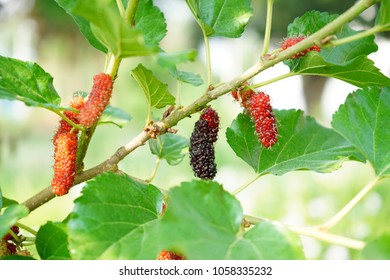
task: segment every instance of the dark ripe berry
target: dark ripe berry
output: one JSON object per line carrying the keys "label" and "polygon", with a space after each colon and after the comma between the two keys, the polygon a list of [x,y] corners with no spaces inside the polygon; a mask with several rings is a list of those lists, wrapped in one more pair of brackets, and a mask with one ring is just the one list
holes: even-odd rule
{"label": "dark ripe berry", "polygon": [[[298,37],[294,37],[288,38],[284,40],[281,46],[282,49],[285,50],[294,45],[300,42],[306,38],[306,36],[300,36]],[[296,59],[301,57],[311,51],[315,51],[320,52],[321,48],[319,46],[315,45],[313,46],[298,53],[297,53],[290,57],[290,59]]]}
{"label": "dark ripe berry", "polygon": [[273,146],[277,140],[277,136],[278,132],[276,122],[272,108],[270,104],[270,99],[268,95],[263,92],[260,92],[252,96],[250,109],[248,110],[254,122],[256,131],[260,141],[266,148]]}
{"label": "dark ripe berry", "polygon": [[84,107],[80,110],[80,114],[78,116],[79,123],[83,125],[88,128],[95,124],[101,116],[104,110],[108,104],[112,94],[113,86],[113,81],[110,75],[103,73],[94,76],[93,81],[93,86]]}
{"label": "dark ripe berry", "polygon": [[183,260],[185,259],[182,255],[178,254],[175,253],[167,250],[162,250],[157,258],[157,260]]}
{"label": "dark ripe berry", "polygon": [[53,193],[59,196],[66,194],[74,183],[74,179],[76,174],[76,160],[78,139],[76,134],[72,133],[61,133],[55,135],[54,144],[55,149],[54,152],[54,174],[51,185]]}
{"label": "dark ripe berry", "polygon": [[[9,233],[7,233],[3,238],[3,240],[7,241],[8,240],[14,240],[13,236]],[[20,234],[19,233],[19,227],[15,225],[10,228],[15,234],[16,235]]]}
{"label": "dark ripe berry", "polygon": [[204,179],[213,179],[217,173],[215,161],[214,142],[216,142],[218,136],[219,126],[219,117],[217,113],[212,108],[208,108],[202,112],[200,119],[196,123],[192,134],[190,140],[190,145],[189,149],[190,157],[190,164],[193,170],[196,177]]}
{"label": "dark ripe berry", "polygon": [[193,170],[196,177],[203,179],[213,179],[217,172],[215,160],[215,155],[213,143],[206,140],[201,141],[196,142],[192,141],[190,147],[190,164]]}
{"label": "dark ripe berry", "polygon": [[200,133],[204,134],[204,135],[208,140],[208,141],[213,143],[217,141],[218,134],[219,128],[219,117],[217,113],[214,109],[210,108],[206,108],[202,113],[199,120],[198,121],[196,125],[195,123],[195,129]]}
{"label": "dark ripe berry", "polygon": [[17,251],[17,246],[13,243],[7,242],[6,245],[8,251],[8,255],[15,255]]}

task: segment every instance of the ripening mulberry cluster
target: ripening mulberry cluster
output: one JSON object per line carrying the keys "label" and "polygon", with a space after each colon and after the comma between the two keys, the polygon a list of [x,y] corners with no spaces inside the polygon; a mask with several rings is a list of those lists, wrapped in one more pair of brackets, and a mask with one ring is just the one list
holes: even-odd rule
{"label": "ripening mulberry cluster", "polygon": [[269,148],[275,144],[277,140],[278,128],[277,130],[276,120],[272,108],[270,104],[270,97],[263,92],[259,92],[251,97],[251,104],[249,112],[251,115],[255,125],[256,132],[258,136],[260,141],[264,146],[265,148]]}
{"label": "ripening mulberry cluster", "polygon": [[[78,130],[74,128],[64,120],[61,120],[56,133],[53,138],[54,152],[54,175],[51,184],[53,193],[59,196],[66,195],[73,184],[76,173],[76,163],[78,140],[77,134]],[[75,96],[69,105],[75,109],[80,111],[84,106],[84,99],[80,96]],[[72,111],[65,111],[64,115],[77,124],[78,122],[77,113]]]}
{"label": "ripening mulberry cluster", "polygon": [[[239,102],[242,107],[248,110],[250,110],[249,109],[251,105],[251,99],[254,94],[255,96],[255,92],[251,89],[250,88],[246,89],[238,88],[237,90],[231,92],[232,95],[235,100]],[[244,83],[244,88],[248,85],[248,83]]]}
{"label": "ripening mulberry cluster", "polygon": [[[306,36],[300,36],[298,37],[294,37],[288,38],[284,40],[281,46],[282,49],[285,50],[296,44],[300,42],[306,38]],[[290,59],[296,59],[301,57],[311,51],[315,51],[320,52],[321,50],[320,46],[314,45],[313,46],[298,53],[297,53],[290,57]]]}
{"label": "ripening mulberry cluster", "polygon": [[93,81],[93,86],[84,107],[80,111],[78,118],[79,123],[83,125],[88,128],[95,124],[101,116],[104,110],[108,104],[112,94],[113,86],[113,81],[110,75],[105,73],[101,73],[94,76]]}
{"label": "ripening mulberry cluster", "polygon": [[[15,255],[17,251],[17,245],[16,245],[14,237],[9,233],[7,233],[0,241],[0,257]],[[19,232],[19,227],[15,226],[12,226],[10,229],[14,234],[18,236]]]}
{"label": "ripening mulberry cluster", "polygon": [[199,120],[195,124],[193,132],[190,139],[190,145],[189,149],[190,157],[190,164],[193,170],[196,177],[204,179],[213,179],[217,172],[215,158],[214,144],[217,140],[219,128],[219,117],[216,111],[211,108],[206,108],[202,113]]}
{"label": "ripening mulberry cluster", "polygon": [[251,89],[238,89],[232,92],[232,96],[241,103],[239,104],[248,111],[255,125],[255,129],[260,141],[264,147],[269,148],[275,144],[277,140],[278,131],[275,118],[270,101],[270,96],[263,92],[256,92]]}
{"label": "ripening mulberry cluster", "polygon": [[[70,103],[70,106],[75,109],[79,111],[84,107],[84,98],[78,95],[74,97]],[[60,122],[59,127],[57,131],[57,134],[64,133],[69,133],[72,129],[73,128],[69,123],[62,119]],[[78,118],[77,120],[78,113],[71,111],[64,111],[64,115],[73,122],[77,124],[78,124]],[[77,134],[78,133],[78,129],[74,129],[72,133]]]}
{"label": "ripening mulberry cluster", "polygon": [[67,194],[72,185],[73,185],[76,173],[76,163],[77,151],[78,139],[76,134],[72,133],[62,133],[55,136],[54,143],[54,174],[51,185],[53,193],[59,196]]}
{"label": "ripening mulberry cluster", "polygon": [[159,255],[157,259],[158,260],[183,260],[185,259],[182,255],[178,254],[175,253],[167,250],[162,250]]}

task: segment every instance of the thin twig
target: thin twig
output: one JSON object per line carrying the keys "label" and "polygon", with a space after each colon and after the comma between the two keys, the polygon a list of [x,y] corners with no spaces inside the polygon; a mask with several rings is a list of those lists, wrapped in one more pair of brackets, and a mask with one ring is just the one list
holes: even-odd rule
{"label": "thin twig", "polygon": [[263,175],[261,174],[257,174],[248,181],[238,188],[231,192],[232,195],[236,195],[242,191],[257,180]]}
{"label": "thin twig", "polygon": [[156,161],[155,167],[152,172],[152,173],[148,179],[146,181],[147,183],[151,183],[154,179],[156,175],[161,162],[161,158],[157,158]]}
{"label": "thin twig", "polygon": [[[289,230],[299,235],[311,237],[319,240],[327,242],[333,244],[357,250],[364,249],[365,243],[359,240],[357,240],[338,235],[333,234],[320,231],[315,228],[307,227],[301,227],[297,226],[285,225]],[[244,219],[251,224],[257,224],[265,220],[264,219],[256,217],[245,215]]]}
{"label": "thin twig", "polygon": [[375,177],[375,178],[365,185],[363,189],[347,204],[335,215],[330,219],[328,221],[321,225],[316,227],[317,229],[325,232],[329,230],[329,229],[333,227],[342,219],[360,202],[374,187],[378,182],[380,179],[379,177]]}
{"label": "thin twig", "polygon": [[266,26],[265,31],[263,48],[262,52],[262,56],[267,54],[268,52],[271,35],[272,20],[273,10],[273,5],[275,0],[267,0],[267,9]]}

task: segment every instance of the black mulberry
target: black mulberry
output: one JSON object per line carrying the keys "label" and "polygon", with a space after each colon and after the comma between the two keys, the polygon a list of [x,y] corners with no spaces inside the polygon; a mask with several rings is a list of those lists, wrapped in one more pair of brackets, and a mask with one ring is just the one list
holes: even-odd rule
{"label": "black mulberry", "polygon": [[213,179],[217,172],[215,161],[214,143],[217,139],[219,127],[219,118],[217,113],[212,108],[208,108],[202,112],[200,119],[195,123],[194,131],[191,135],[189,153],[190,151],[190,164],[194,172],[195,176],[204,179]]}

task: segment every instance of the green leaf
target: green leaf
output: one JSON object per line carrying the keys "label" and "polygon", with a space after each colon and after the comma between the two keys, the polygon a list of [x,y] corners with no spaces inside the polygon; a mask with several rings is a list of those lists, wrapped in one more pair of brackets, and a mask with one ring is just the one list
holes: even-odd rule
{"label": "green leaf", "polygon": [[311,116],[304,117],[303,112],[299,110],[275,110],[275,116],[279,125],[278,130],[279,130],[277,143],[268,150],[258,140],[252,120],[248,115],[240,114],[233,122],[226,132],[227,142],[237,155],[247,163],[260,175],[268,174],[281,175],[294,170],[310,170],[318,172],[331,172],[341,167],[342,163],[347,160],[354,159],[362,160],[362,156],[359,153],[351,144],[338,134],[334,130],[320,126]]}
{"label": "green leaf", "polygon": [[0,189],[0,212],[1,214],[1,209],[7,207],[11,205],[18,204],[18,202],[14,200],[9,199],[3,196],[1,188]]}
{"label": "green leaf", "polygon": [[99,120],[98,124],[106,124],[111,123],[118,126],[120,128],[121,128],[131,121],[132,117],[126,112],[119,108],[108,105],[105,109],[100,119]]}
{"label": "green leaf", "polygon": [[146,68],[140,63],[136,68],[132,70],[131,74],[143,91],[146,97],[148,103],[150,107],[163,108],[168,105],[175,105],[175,98],[169,93],[167,84],[161,82],[154,76],[152,71]]}
{"label": "green leaf", "polygon": [[369,241],[363,249],[361,253],[363,259],[370,260],[390,260],[390,234],[387,233],[373,240]]}
{"label": "green leaf", "polygon": [[94,35],[114,56],[123,58],[127,57],[151,55],[157,51],[157,49],[146,45],[141,31],[126,23],[126,21],[121,17],[114,1],[106,0],[92,0],[88,1],[76,0],[76,3],[72,9],[72,14],[81,16],[90,22],[91,31]]}
{"label": "green leaf", "polygon": [[160,42],[165,36],[167,32],[165,19],[163,14],[158,7],[154,6],[152,0],[140,0],[135,16],[136,28],[142,31],[144,38],[145,44],[151,47],[158,46]]}
{"label": "green leaf", "polygon": [[390,151],[389,147],[390,137],[389,123],[390,109],[390,86],[383,88],[369,88],[355,91],[349,95],[344,103],[333,116],[332,125],[336,131],[342,135],[346,139],[371,163],[375,170],[376,174],[381,177],[385,177],[390,176]]}
{"label": "green leaf", "polygon": [[379,10],[377,14],[376,21],[376,25],[380,25],[385,27],[386,28],[382,31],[389,30],[390,30],[390,2],[385,0],[381,1]]}
{"label": "green leaf", "polygon": [[16,222],[20,219],[28,215],[28,209],[23,205],[18,205],[12,205],[5,209],[4,213],[0,216],[0,237],[2,237],[7,233],[11,226],[15,225]]}
{"label": "green leaf", "polygon": [[171,53],[160,52],[157,56],[157,63],[161,66],[166,68],[170,68],[182,63],[191,62],[195,61],[197,54],[196,50],[195,49],[192,49],[188,50]]}
{"label": "green leaf", "polygon": [[78,259],[130,259],[140,253],[134,250],[130,245],[135,243],[141,245],[145,236],[137,234],[134,237],[134,232],[137,228],[141,228],[145,227],[147,223],[156,219],[161,211],[162,207],[162,196],[159,190],[151,185],[146,185],[132,180],[126,175],[118,175],[111,173],[104,173],[89,181],[83,189],[81,196],[75,200],[75,204],[70,221],[68,223],[69,248],[73,258]]}
{"label": "green leaf", "polygon": [[[378,50],[378,47],[375,42],[375,35],[370,35],[372,36],[367,36],[358,40],[353,41],[349,43],[340,45],[335,47],[323,48],[320,53],[324,60],[329,63],[342,66],[343,65],[350,65],[350,62],[354,60],[354,59],[358,59],[362,56],[366,58],[366,56]],[[335,34],[338,39],[349,37],[357,34],[362,31],[356,31],[352,29],[347,25],[345,25]]]}
{"label": "green leaf", "polygon": [[67,260],[71,259],[71,257],[68,249],[67,230],[66,225],[61,223],[48,222],[40,228],[37,234],[36,239],[36,245],[37,251],[42,260]]}
{"label": "green leaf", "polygon": [[72,13],[72,10],[75,4],[75,1],[63,0],[55,0],[60,7],[61,7],[71,16],[78,26],[81,32],[86,38],[91,45],[97,49],[105,53],[107,53],[107,49],[95,36],[92,31],[90,26],[90,22],[84,18],[80,16],[78,16]]}
{"label": "green leaf", "polygon": [[61,109],[60,104],[61,100],[53,85],[53,77],[42,69],[38,64],[30,62],[26,62],[11,58],[0,56],[0,99],[19,100],[30,106],[35,106],[50,109]]}
{"label": "green leaf", "polygon": [[168,69],[170,74],[179,81],[197,86],[202,85],[203,81],[200,75],[190,72],[183,71],[179,71],[176,66],[178,64],[187,62],[194,61],[196,57],[196,50],[189,50],[180,52],[172,53],[164,53],[162,52],[158,54],[157,63],[161,66]]}
{"label": "green leaf", "polygon": [[303,255],[299,238],[280,225],[274,223],[264,222],[245,232],[241,230],[242,214],[242,209],[238,200],[223,189],[218,183],[211,181],[193,181],[183,183],[178,187],[172,188],[169,192],[168,207],[158,227],[159,239],[159,244],[169,250],[183,254],[188,259],[302,259]]}
{"label": "green leaf", "polygon": [[199,86],[203,84],[203,81],[199,74],[197,74],[190,72],[184,71],[180,71],[174,68],[173,68],[169,70],[169,73],[179,81],[186,83],[191,84],[195,86]]}
{"label": "green leaf", "polygon": [[326,12],[313,11],[309,11],[300,17],[297,17],[293,22],[288,25],[287,30],[287,37],[291,37],[308,36],[314,33],[322,28],[339,16],[335,14],[330,14]]}
{"label": "green leaf", "polygon": [[302,249],[302,245],[299,237],[295,234],[294,234],[281,224],[276,222],[272,222],[263,221],[244,234],[230,249],[227,258],[230,259],[263,259],[268,260],[277,259],[281,260],[288,259],[288,260],[295,259],[304,259],[305,257]]}
{"label": "green leaf", "polygon": [[12,205],[19,204],[16,200],[9,199],[5,197],[2,197],[2,207],[0,207],[0,209],[3,208],[7,207]]}
{"label": "green leaf", "polygon": [[221,36],[233,38],[237,38],[241,36],[252,14],[252,10],[250,0],[186,0],[187,3],[196,19],[199,23],[201,27],[205,32],[207,36]]}
{"label": "green leaf", "polygon": [[300,63],[299,63],[293,67],[292,72],[305,75],[317,75],[330,77],[339,79],[358,87],[375,86],[381,86],[390,85],[390,79],[381,73],[378,68],[375,67],[373,61],[364,56],[361,56],[347,63],[342,66],[326,62],[321,55],[315,52],[309,52],[306,56],[300,59]]}
{"label": "green leaf", "polygon": [[182,151],[187,149],[189,145],[189,140],[177,134],[173,134],[167,133],[169,134],[164,134],[160,136],[156,139],[149,139],[149,146],[152,154],[157,155],[159,159],[164,159],[171,165],[176,165],[180,163],[183,159],[186,153]]}

